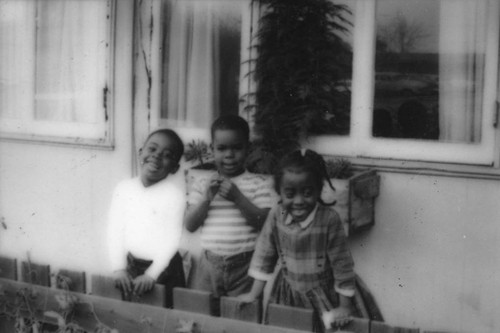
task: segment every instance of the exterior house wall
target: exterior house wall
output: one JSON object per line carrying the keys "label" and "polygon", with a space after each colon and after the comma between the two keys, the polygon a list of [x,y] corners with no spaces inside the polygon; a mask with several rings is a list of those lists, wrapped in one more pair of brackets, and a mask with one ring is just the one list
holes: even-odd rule
{"label": "exterior house wall", "polygon": [[[496,202],[500,195],[500,181],[382,172],[380,194],[376,203],[376,225],[362,234],[353,236],[351,242],[357,272],[371,289],[387,322],[393,325],[412,326],[428,329],[464,332],[500,332],[500,320],[497,315],[500,303],[500,211]],[[135,147],[140,140],[133,131],[141,114],[147,114],[148,101],[145,73],[137,76],[136,92],[132,90],[134,69],[140,71],[145,66],[134,66],[133,47],[133,1],[119,0],[117,4],[118,18],[115,59],[115,150],[102,150],[0,141],[0,217],[7,228],[0,226],[0,254],[25,260],[28,252],[32,261],[50,264],[53,271],[61,267],[103,273],[109,273],[104,239],[106,214],[112,191],[118,181],[133,175]]]}
{"label": "exterior house wall", "polygon": [[500,226],[497,222],[500,218],[500,211],[497,201],[500,194],[500,181],[418,175],[381,173],[381,192],[376,204],[376,224],[369,232],[352,238],[352,247],[358,273],[366,282],[375,296],[388,323],[403,326],[413,326],[429,329],[463,332],[499,332],[500,322],[497,314],[500,304]]}
{"label": "exterior house wall", "polygon": [[111,150],[101,150],[68,146],[43,145],[35,143],[25,143],[0,141],[0,216],[6,227],[0,227],[0,254],[16,257],[20,260],[26,260],[29,252],[30,259],[35,262],[50,263],[53,270],[62,267],[85,270],[91,272],[102,271],[107,264],[103,237],[105,218],[113,189],[117,182],[132,175],[132,112],[133,0],[121,1],[117,2],[116,40],[114,90],[110,92],[114,102],[114,120],[115,148]]}

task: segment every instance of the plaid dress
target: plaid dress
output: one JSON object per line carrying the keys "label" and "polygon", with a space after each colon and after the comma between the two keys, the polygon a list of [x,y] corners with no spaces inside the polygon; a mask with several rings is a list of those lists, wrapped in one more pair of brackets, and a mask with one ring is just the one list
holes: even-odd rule
{"label": "plaid dress", "polygon": [[355,274],[353,268],[354,264],[347,245],[345,233],[338,214],[328,207],[318,205],[309,218],[303,222],[290,222],[284,209],[279,205],[270,212],[259,238],[251,264],[249,274],[256,279],[260,279],[272,273],[278,261],[281,267],[271,295],[271,302],[291,306],[315,309],[318,315],[339,305],[337,293],[347,296],[354,296]]}

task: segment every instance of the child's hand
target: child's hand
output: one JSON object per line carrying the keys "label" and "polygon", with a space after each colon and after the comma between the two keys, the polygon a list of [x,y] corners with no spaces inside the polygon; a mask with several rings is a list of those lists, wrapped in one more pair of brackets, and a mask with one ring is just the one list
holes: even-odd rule
{"label": "child's hand", "polygon": [[222,184],[223,179],[220,175],[216,174],[210,178],[208,186],[206,192],[206,199],[211,202],[219,190],[220,186],[221,182]]}
{"label": "child's hand", "polygon": [[351,317],[352,312],[350,308],[348,307],[339,306],[339,307],[333,309],[329,311],[322,314],[322,320],[326,329],[333,327],[341,327],[346,325],[351,321]]}
{"label": "child's hand", "polygon": [[115,286],[119,289],[123,291],[123,292],[127,297],[132,291],[132,289],[133,285],[132,280],[128,273],[124,270],[115,271],[113,277],[115,282]]}
{"label": "child's hand", "polygon": [[155,279],[145,274],[144,274],[137,277],[133,280],[134,289],[134,293],[137,295],[141,295],[146,292],[150,291],[154,287],[155,283]]}
{"label": "child's hand", "polygon": [[220,195],[227,200],[234,202],[238,201],[242,194],[238,187],[228,179],[224,179],[220,184],[219,189],[219,195]]}

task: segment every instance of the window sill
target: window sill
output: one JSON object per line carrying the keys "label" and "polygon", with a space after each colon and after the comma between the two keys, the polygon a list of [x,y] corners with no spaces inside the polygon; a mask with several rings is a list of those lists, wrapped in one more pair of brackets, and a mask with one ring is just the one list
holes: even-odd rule
{"label": "window sill", "polygon": [[[346,158],[351,161],[355,169],[373,169],[380,172],[397,173],[445,177],[450,177],[478,179],[500,180],[500,168],[496,167],[492,165],[488,166],[458,164],[416,161],[396,160],[369,158],[350,158]],[[326,155],[326,158],[342,157],[338,156]]]}
{"label": "window sill", "polygon": [[39,145],[49,145],[65,147],[76,148],[96,149],[103,150],[114,150],[114,142],[109,139],[98,139],[76,138],[54,137],[34,135],[10,134],[0,134],[0,142],[6,142]]}

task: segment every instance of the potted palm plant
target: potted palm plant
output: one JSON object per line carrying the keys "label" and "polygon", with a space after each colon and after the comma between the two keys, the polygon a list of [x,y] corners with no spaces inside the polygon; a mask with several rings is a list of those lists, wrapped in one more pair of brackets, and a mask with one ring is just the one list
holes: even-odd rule
{"label": "potted palm plant", "polygon": [[264,152],[270,152],[279,157],[290,150],[298,147],[300,142],[310,134],[347,134],[349,130],[349,107],[350,95],[348,91],[336,89],[338,82],[350,75],[352,54],[350,47],[341,36],[349,31],[351,13],[348,7],[329,0],[260,0],[261,5],[266,8],[259,21],[256,65],[254,75],[257,84],[255,116],[255,131],[258,138],[255,151],[260,156]]}

